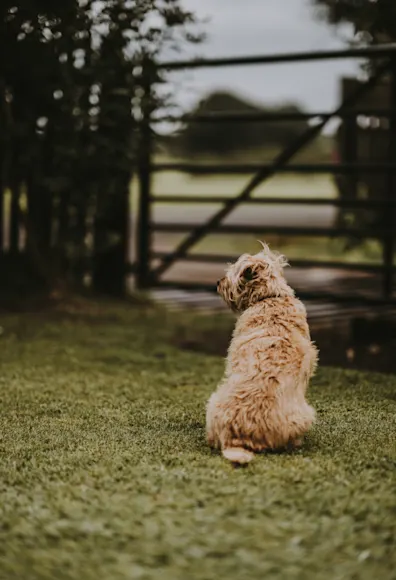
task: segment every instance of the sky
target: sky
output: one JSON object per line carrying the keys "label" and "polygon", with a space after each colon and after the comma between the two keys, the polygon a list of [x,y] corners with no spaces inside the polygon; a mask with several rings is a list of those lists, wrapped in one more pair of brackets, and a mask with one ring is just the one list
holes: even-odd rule
{"label": "sky", "polygon": [[[268,54],[288,52],[336,49],[346,47],[346,37],[351,38],[351,30],[348,26],[336,30],[317,18],[310,0],[183,0],[183,6],[191,10],[200,18],[208,18],[209,22],[203,26],[208,38],[202,45],[189,48],[183,55],[211,57]],[[178,101],[184,108],[188,108],[209,92],[215,90],[229,90],[254,102],[269,105],[277,105],[284,102],[295,102],[309,112],[330,110],[336,107],[339,101],[339,82],[341,77],[355,75],[359,64],[356,60],[335,60],[314,63],[250,66],[246,67],[206,69],[186,72],[174,72],[171,77]]]}

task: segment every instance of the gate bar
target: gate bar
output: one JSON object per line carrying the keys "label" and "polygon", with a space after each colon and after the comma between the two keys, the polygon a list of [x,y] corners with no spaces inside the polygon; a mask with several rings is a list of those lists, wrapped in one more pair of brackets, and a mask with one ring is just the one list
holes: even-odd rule
{"label": "gate bar", "polygon": [[389,58],[390,54],[396,53],[396,43],[359,48],[310,52],[284,53],[269,55],[238,57],[231,57],[208,59],[203,59],[172,61],[167,61],[157,64],[157,70],[176,70],[185,69],[222,67],[240,65],[274,64],[337,59],[354,58],[367,58],[374,59]]}
{"label": "gate bar", "polygon": [[[241,164],[237,165],[223,164],[202,164],[180,163],[158,163],[151,166],[152,172],[181,171],[193,174],[245,174],[253,172],[267,172],[273,170],[273,164]],[[364,165],[356,163],[347,163],[339,164],[335,163],[325,164],[292,164],[279,167],[276,172],[279,173],[323,173],[330,174],[339,173],[347,174],[359,172],[366,173],[373,173],[396,172],[396,162],[392,163],[368,163]]]}
{"label": "gate bar", "polygon": [[[216,111],[200,114],[188,114],[180,116],[171,116],[155,117],[151,119],[151,123],[155,124],[164,122],[177,123],[206,123],[237,122],[280,122],[284,121],[288,122],[295,121],[311,120],[317,118],[334,118],[334,114],[330,112],[281,112],[277,111],[271,112],[237,113],[232,113]],[[359,116],[388,118],[391,114],[391,109],[376,109],[363,109],[358,111]],[[346,111],[339,114],[339,118],[346,119],[350,118],[356,119],[357,111]]]}
{"label": "gate bar", "polygon": [[[393,266],[395,246],[394,240],[395,236],[394,228],[395,224],[395,219],[394,202],[396,194],[396,179],[392,170],[388,174],[388,179],[387,198],[388,204],[385,210],[384,222],[386,226],[387,233],[384,238],[384,286],[383,291],[385,299],[389,299],[392,295],[393,291]],[[390,118],[388,160],[391,163],[396,161],[396,58],[394,55],[391,60],[390,106],[392,114]]]}

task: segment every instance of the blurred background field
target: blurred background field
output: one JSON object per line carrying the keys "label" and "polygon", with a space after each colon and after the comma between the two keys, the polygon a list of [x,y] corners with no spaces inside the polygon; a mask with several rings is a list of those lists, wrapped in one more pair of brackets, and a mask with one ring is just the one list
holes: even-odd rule
{"label": "blurred background field", "polygon": [[[310,259],[380,264],[382,257],[381,244],[375,240],[366,240],[359,246],[348,250],[346,238],[299,237],[265,234],[265,226],[288,226],[295,227],[307,225],[330,228],[335,225],[339,209],[331,206],[299,205],[282,206],[274,204],[259,206],[244,204],[236,209],[225,219],[224,224],[249,224],[263,228],[262,238],[278,250],[283,252],[291,259]],[[243,176],[209,175],[190,175],[180,172],[173,171],[154,174],[152,184],[153,195],[155,199],[152,216],[155,223],[168,222],[176,224],[203,224],[221,205],[211,203],[188,203],[178,206],[161,203],[161,195],[205,196],[230,197],[238,194],[250,179],[250,175]],[[332,176],[324,175],[309,175],[288,174],[275,176],[257,188],[252,197],[286,198],[307,199],[311,198],[336,199],[338,195],[337,187]],[[243,234],[210,234],[195,246],[191,253],[216,253],[228,255],[237,255],[246,251],[252,251],[256,247],[257,235]],[[184,239],[184,234],[159,232],[153,234],[153,251],[171,251]],[[138,180],[134,179],[131,184],[132,214],[136,221],[138,206]],[[216,163],[216,159],[211,158],[211,162]]]}
{"label": "blurred background field", "polygon": [[[226,11],[209,0],[143,4],[141,10],[129,0],[87,1],[68,0],[50,9],[34,0],[22,6],[9,0],[0,9],[5,26],[0,39],[9,56],[0,77],[0,127],[0,266],[2,302],[25,301],[36,292],[47,297],[61,297],[76,292],[124,297],[137,289],[151,294],[162,285],[204,287],[212,291],[227,262],[244,252],[255,252],[260,238],[288,256],[292,266],[286,276],[303,298],[318,296],[320,300],[348,300],[390,303],[395,300],[394,268],[395,262],[393,191],[389,169],[393,144],[391,95],[394,51],[393,9],[384,1],[366,2],[364,15],[355,7],[335,6],[326,0],[297,0],[281,15],[276,0],[249,3],[251,11],[230,0]],[[245,189],[248,183],[275,164],[274,175],[251,191],[252,202],[239,204],[212,225],[210,220]],[[369,165],[382,164],[372,176]],[[372,22],[381,22],[380,34]],[[177,204],[168,200],[179,195]]]}

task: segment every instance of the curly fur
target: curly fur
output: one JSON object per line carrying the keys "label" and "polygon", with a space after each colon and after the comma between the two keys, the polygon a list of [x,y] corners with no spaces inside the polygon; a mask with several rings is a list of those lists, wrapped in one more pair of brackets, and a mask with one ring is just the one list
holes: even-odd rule
{"label": "curly fur", "polygon": [[263,243],[263,250],[255,255],[244,254],[227,271],[225,277],[218,282],[218,291],[230,308],[240,315],[235,328],[229,348],[224,377],[217,389],[209,399],[207,407],[207,436],[210,446],[220,449],[226,458],[236,464],[248,463],[254,456],[254,452],[299,446],[303,435],[307,432],[315,418],[314,409],[306,402],[305,395],[309,381],[317,366],[317,349],[311,341],[305,307],[294,295],[283,274],[287,262],[283,256],[272,251]]}

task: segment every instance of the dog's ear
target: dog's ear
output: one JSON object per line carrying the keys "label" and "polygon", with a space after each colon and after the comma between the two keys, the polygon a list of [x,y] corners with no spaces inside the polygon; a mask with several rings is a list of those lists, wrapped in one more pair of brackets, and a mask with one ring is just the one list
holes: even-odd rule
{"label": "dog's ear", "polygon": [[249,282],[256,278],[257,277],[257,273],[253,271],[254,270],[250,267],[247,267],[242,273],[242,278],[244,282]]}

